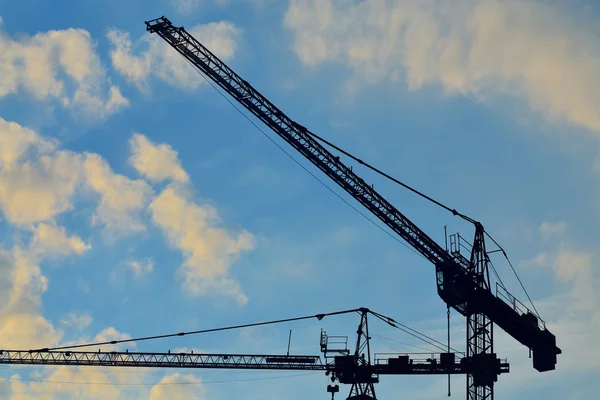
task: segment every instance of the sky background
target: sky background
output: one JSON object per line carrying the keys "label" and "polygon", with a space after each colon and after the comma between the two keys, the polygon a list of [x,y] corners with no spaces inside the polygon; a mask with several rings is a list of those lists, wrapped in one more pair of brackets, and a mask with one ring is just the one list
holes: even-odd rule
{"label": "sky background", "polygon": [[[562,351],[556,372],[536,373],[525,348],[496,329],[495,351],[511,363],[511,374],[499,376],[496,399],[587,399],[598,392],[600,315],[597,298],[600,201],[600,55],[599,6],[593,1],[460,1],[224,0],[4,1],[0,6],[0,349],[21,349],[178,332],[367,307],[444,341],[447,309],[436,294],[434,267],[349,207],[268,140],[155,35],[146,34],[144,21],[165,15],[177,26],[183,26],[291,117],[318,134],[412,186],[478,220],[506,250]],[[0,367],[0,397],[7,399],[277,399],[328,398],[324,374],[248,371],[195,371],[56,367]],[[358,317],[352,315],[124,346],[137,351],[187,350],[238,353],[285,353],[292,328],[291,352],[318,355],[320,330],[354,339]],[[472,226],[345,159],[359,174],[435,240],[444,244],[444,227],[471,239]],[[383,377],[376,388],[379,398],[447,399],[445,377]],[[418,351],[425,344],[382,323],[371,322],[374,352]],[[266,134],[343,199],[359,206],[265,127]],[[526,299],[507,263],[494,253],[492,260],[510,291]],[[464,350],[466,321],[452,314],[452,346]],[[465,377],[454,377],[451,398],[464,399]]]}

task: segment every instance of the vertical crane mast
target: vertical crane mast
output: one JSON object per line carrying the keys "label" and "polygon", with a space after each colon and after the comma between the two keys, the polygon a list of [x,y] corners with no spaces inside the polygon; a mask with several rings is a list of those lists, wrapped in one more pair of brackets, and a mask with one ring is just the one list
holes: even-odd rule
{"label": "vertical crane mast", "polygon": [[[368,325],[368,310],[363,310],[361,313],[361,319],[357,331],[357,338],[354,359],[361,367],[371,367],[371,358],[370,341]],[[373,376],[372,372],[366,369],[367,373],[360,377],[357,382],[352,384],[348,400],[376,399],[375,393],[374,384],[378,382],[378,377]]]}
{"label": "vertical crane mast", "polygon": [[[493,349],[493,324],[489,317],[484,313],[478,310],[473,310],[468,304],[466,317],[467,331],[467,357],[478,357],[484,366],[490,365],[495,356]],[[478,289],[490,292],[489,263],[489,258],[485,246],[483,225],[476,223],[476,231],[468,269],[474,278]],[[476,376],[471,374],[467,376],[467,400],[493,400],[493,386],[495,381],[493,372],[490,376],[493,378],[481,383],[476,381]]]}
{"label": "vertical crane mast", "polygon": [[175,27],[165,16],[146,22],[147,31],[157,34],[184,57],[194,67],[218,85],[353,197],[427,259],[435,265],[438,295],[450,306],[466,317],[468,321],[468,350],[481,373],[472,374],[468,381],[469,400],[482,400],[493,398],[493,385],[499,373],[492,345],[492,323],[496,324],[532,351],[534,368],[541,372],[555,369],[557,356],[561,351],[556,345],[555,336],[539,323],[538,317],[528,310],[524,311],[516,306],[516,302],[507,303],[491,290],[487,269],[488,258],[485,250],[483,225],[473,220],[476,228],[474,246],[470,260],[447,252],[362,179],[317,141],[314,134],[290,118],[181,27]]}

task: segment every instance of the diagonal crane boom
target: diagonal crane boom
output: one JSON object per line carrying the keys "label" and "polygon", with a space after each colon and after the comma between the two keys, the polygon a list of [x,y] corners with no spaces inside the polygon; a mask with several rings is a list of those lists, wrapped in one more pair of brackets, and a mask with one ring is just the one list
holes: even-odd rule
{"label": "diagonal crane boom", "polygon": [[[493,324],[497,325],[533,352],[533,367],[541,372],[555,369],[557,355],[562,352],[556,345],[555,337],[536,314],[525,308],[507,291],[493,293],[490,286],[488,268],[489,259],[485,249],[483,226],[478,222],[460,215],[475,225],[475,239],[469,260],[459,254],[445,250],[360,177],[321,144],[318,136],[290,118],[192,36],[182,27],[175,27],[165,16],[146,22],[147,31],[157,34],[184,57],[192,66],[219,86],[354,198],[428,260],[435,265],[438,295],[449,305],[467,318],[467,352],[469,356],[475,356],[480,369],[496,371],[493,349]],[[471,375],[468,379],[469,399],[484,399],[493,398],[493,376],[477,388]]]}

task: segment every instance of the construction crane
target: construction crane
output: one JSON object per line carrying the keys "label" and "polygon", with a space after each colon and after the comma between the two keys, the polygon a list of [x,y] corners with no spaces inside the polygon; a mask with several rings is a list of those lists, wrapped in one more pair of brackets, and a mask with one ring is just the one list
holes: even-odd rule
{"label": "construction crane", "polygon": [[[457,361],[457,353],[448,352],[429,357],[424,362],[404,356],[371,360],[367,319],[368,310],[362,308],[355,353],[340,348],[332,359],[326,333],[322,333],[321,344],[326,361],[321,363],[316,356],[216,355],[111,352],[99,353],[65,351],[61,348],[24,351],[3,350],[0,354],[0,364],[89,365],[195,368],[226,368],[323,370],[330,374],[333,380],[352,385],[349,399],[375,399],[374,383],[378,382],[378,374],[467,374],[467,400],[493,400],[493,387],[500,374],[509,371],[508,364],[497,357],[493,347],[493,324],[497,325],[528,349],[533,356],[533,367],[540,372],[554,370],[561,350],[556,346],[556,339],[536,312],[530,310],[509,293],[503,285],[497,285],[493,292],[489,275],[490,258],[485,243],[486,232],[481,223],[437,202],[441,206],[473,224],[475,228],[475,235],[467,258],[461,252],[461,236],[452,235],[450,249],[443,248],[404,215],[394,206],[320,143],[324,143],[376,171],[380,171],[338,148],[291,119],[205,47],[182,27],[175,27],[165,16],[146,22],[147,31],[157,34],[176,50],[198,71],[214,82],[330,178],[436,267],[437,293],[447,305],[467,318],[466,354]],[[395,322],[375,313],[374,315],[390,324]],[[337,387],[329,386],[328,391],[334,394]]]}
{"label": "construction crane", "polygon": [[[48,348],[33,350],[0,350],[0,364],[17,365],[132,367],[193,369],[282,370],[307,371],[323,371],[333,382],[327,388],[333,399],[339,388],[336,382],[351,386],[349,400],[375,399],[374,384],[379,382],[379,375],[442,375],[472,374],[477,382],[484,382],[497,376],[484,370],[480,369],[475,358],[459,353],[449,351],[441,353],[391,353],[375,354],[371,357],[368,315],[371,314],[393,326],[397,321],[365,308],[356,309],[296,318],[231,327],[145,338],[117,340],[106,342],[64,346],[52,349]],[[135,341],[185,335],[298,320],[314,317],[320,320],[326,316],[345,314],[358,313],[360,317],[357,333],[355,352],[351,354],[347,346],[348,337],[330,336],[322,329],[320,336],[320,347],[323,357],[312,355],[289,355],[289,347],[286,355],[235,354],[199,354],[192,352],[165,353],[117,351],[71,351],[67,349],[118,344]],[[506,360],[495,359],[497,373],[509,373],[509,366]]]}
{"label": "construction crane", "polygon": [[[438,203],[473,224],[475,228],[475,235],[468,258],[462,255],[459,248],[449,252],[439,245],[380,194],[320,143],[331,144],[290,118],[204,46],[182,27],[175,27],[165,16],[146,22],[147,31],[155,33],[178,52],[196,69],[221,88],[318,168],[429,261],[435,265],[438,294],[447,305],[467,318],[467,357],[472,357],[478,367],[497,376],[496,359],[493,346],[493,325],[495,324],[531,351],[533,358],[533,367],[540,372],[554,370],[561,350],[556,345],[556,338],[546,327],[539,315],[523,305],[502,286],[497,285],[494,294],[489,276],[489,258],[485,243],[486,231],[481,223]],[[467,400],[484,400],[493,398],[493,379],[481,385],[472,374],[467,375]]]}

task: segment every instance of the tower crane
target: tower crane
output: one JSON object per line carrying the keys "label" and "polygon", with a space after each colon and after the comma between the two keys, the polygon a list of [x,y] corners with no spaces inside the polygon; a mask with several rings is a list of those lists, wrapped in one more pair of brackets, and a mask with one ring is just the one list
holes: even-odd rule
{"label": "tower crane", "polygon": [[[91,352],[65,351],[66,347],[23,351],[15,350],[0,350],[0,364],[61,365],[91,365],[145,367],[315,370],[329,373],[333,381],[351,385],[350,400],[375,399],[374,387],[379,375],[424,374],[467,374],[467,400],[493,400],[493,387],[500,374],[509,372],[509,365],[496,357],[493,346],[493,328],[494,324],[529,349],[533,357],[533,367],[540,372],[555,370],[560,349],[556,345],[556,339],[536,312],[532,311],[520,302],[502,285],[497,285],[493,291],[489,275],[490,261],[485,242],[486,231],[481,223],[436,202],[474,225],[475,231],[473,243],[467,256],[461,253],[460,236],[454,236],[449,250],[442,247],[405,216],[399,210],[321,144],[325,144],[349,155],[290,118],[204,46],[182,27],[175,27],[165,16],[145,22],[147,31],[157,34],[184,57],[194,68],[220,87],[378,218],[398,236],[434,265],[438,296],[451,308],[467,318],[466,354],[457,360],[457,353],[441,353],[424,360],[412,358],[407,354],[396,357],[382,357],[371,360],[367,318],[370,313],[392,325],[395,321],[366,309],[357,310],[361,315],[354,355],[346,349],[331,349],[326,332],[321,333],[321,350],[326,358],[324,363],[319,356],[263,355],[168,353]],[[333,394],[340,388],[331,386],[327,390]],[[102,344],[116,344],[116,340]],[[372,167],[353,157],[359,163]],[[320,320],[325,314],[316,315]]]}
{"label": "tower crane", "polygon": [[366,182],[322,145],[323,139],[290,118],[249,83],[241,77],[182,27],[175,27],[165,16],[146,22],[146,30],[156,34],[183,56],[193,67],[217,85],[324,173],[435,266],[438,296],[449,306],[467,318],[467,357],[472,357],[478,368],[489,372],[490,379],[479,383],[472,374],[467,375],[467,400],[484,400],[493,398],[493,385],[497,378],[496,357],[493,347],[493,324],[497,325],[512,337],[530,350],[533,356],[533,367],[540,372],[554,370],[561,349],[556,346],[556,339],[536,313],[524,306],[502,286],[497,285],[494,292],[489,277],[489,258],[485,243],[486,232],[480,222],[451,210],[473,224],[475,228],[474,240],[468,258],[462,255],[459,248],[449,252],[437,243]]}
{"label": "tower crane", "polygon": [[[397,321],[365,308],[356,309],[288,319],[192,332],[182,332],[169,335],[65,346],[32,350],[0,350],[0,364],[13,365],[132,367],[196,369],[275,370],[321,371],[330,377],[332,383],[326,388],[333,398],[340,388],[335,382],[351,386],[349,400],[364,400],[375,399],[374,384],[379,382],[379,375],[442,375],[472,374],[477,381],[486,381],[492,376],[486,371],[480,370],[475,358],[466,356],[462,353],[451,352],[435,353],[403,353],[397,354],[387,353],[371,356],[368,315],[370,314],[393,326]],[[294,355],[286,354],[200,354],[192,352],[171,353],[115,351],[71,351],[78,348],[120,344],[129,342],[227,330],[314,318],[321,320],[327,316],[345,314],[357,312],[360,316],[354,353],[349,353],[347,337],[330,336],[322,329],[320,336],[320,347],[323,357],[314,355]],[[509,373],[509,365],[505,360],[495,359],[497,373]]]}

